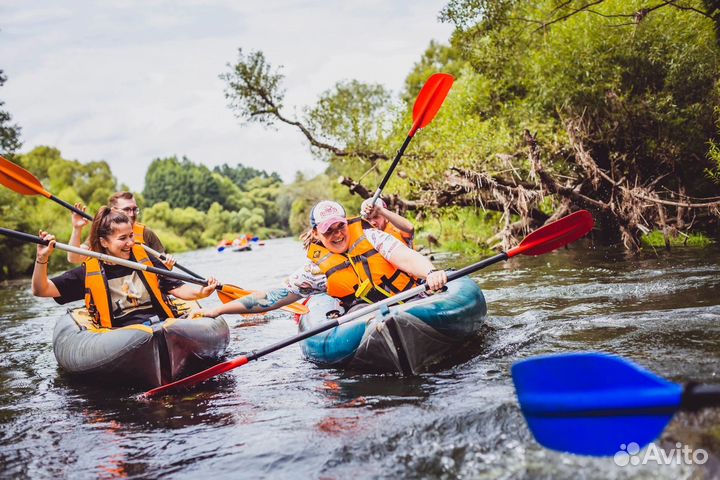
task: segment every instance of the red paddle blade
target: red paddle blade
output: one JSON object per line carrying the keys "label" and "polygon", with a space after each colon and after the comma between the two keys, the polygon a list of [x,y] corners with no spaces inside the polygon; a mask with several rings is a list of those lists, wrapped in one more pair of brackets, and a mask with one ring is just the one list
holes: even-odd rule
{"label": "red paddle blade", "polygon": [[443,73],[438,73],[432,75],[426,82],[416,100],[413,109],[413,126],[408,136],[412,137],[418,130],[425,127],[433,120],[443,103],[454,81],[454,76]]}
{"label": "red paddle blade", "polygon": [[171,383],[154,388],[144,393],[143,396],[149,398],[174,389],[193,386],[215,376],[226,372],[230,370],[248,363],[249,359],[245,356],[241,356],[234,359],[221,363],[202,371]]}
{"label": "red paddle blade", "polygon": [[52,195],[46,191],[38,179],[28,171],[21,167],[0,156],[0,183],[10,189],[18,193],[25,195],[43,195],[49,198]]}
{"label": "red paddle blade", "polygon": [[590,212],[584,210],[580,210],[542,227],[528,235],[519,245],[511,249],[507,252],[508,258],[520,254],[535,256],[549,252],[573,242],[583,237],[591,231],[594,226],[594,220]]}

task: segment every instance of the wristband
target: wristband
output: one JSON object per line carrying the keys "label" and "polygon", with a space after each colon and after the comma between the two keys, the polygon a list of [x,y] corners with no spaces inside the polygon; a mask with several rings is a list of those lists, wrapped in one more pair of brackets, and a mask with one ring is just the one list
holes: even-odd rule
{"label": "wristband", "polygon": [[431,270],[427,272],[426,277],[427,277],[431,274],[438,271],[439,270],[434,268],[432,269]]}
{"label": "wristband", "polygon": [[49,261],[49,259],[44,262],[42,262],[36,259],[36,263],[39,264],[47,264]]}

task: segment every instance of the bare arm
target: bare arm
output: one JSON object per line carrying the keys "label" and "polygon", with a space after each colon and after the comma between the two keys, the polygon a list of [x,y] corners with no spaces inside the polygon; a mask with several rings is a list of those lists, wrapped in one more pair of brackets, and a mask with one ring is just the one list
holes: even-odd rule
{"label": "bare arm", "polygon": [[169,291],[170,294],[184,300],[197,300],[205,298],[213,293],[217,287],[218,281],[213,277],[208,278],[208,285],[198,289],[198,288],[188,284],[184,284]]}
{"label": "bare arm", "polygon": [[203,316],[204,317],[216,317],[223,314],[236,314],[259,313],[265,312],[277,309],[290,304],[302,298],[300,295],[292,293],[287,288],[279,288],[264,292],[257,292],[212,309],[203,309],[190,312],[191,317]]}
{"label": "bare arm", "polygon": [[392,255],[387,260],[404,272],[412,275],[417,278],[424,279],[431,290],[438,290],[444,286],[447,282],[447,276],[444,270],[437,270],[430,261],[429,259],[412,249],[400,243],[392,252]]}
{"label": "bare arm", "polygon": [[380,206],[378,206],[381,210],[381,215],[383,215],[390,223],[403,232],[412,236],[414,235],[414,226],[409,220],[402,216],[390,210],[384,208]]}
{"label": "bare arm", "polygon": [[433,270],[434,266],[428,258],[404,245],[400,243],[392,252],[392,254],[388,260],[401,270],[418,278],[425,279],[429,271]]}
{"label": "bare arm", "polygon": [[[90,222],[82,216],[72,212],[72,231],[70,239],[68,243],[72,246],[86,248],[81,245],[82,239],[82,229]],[[73,264],[79,264],[85,261],[87,257],[73,252],[67,252],[67,261]],[[86,207],[81,204],[83,203],[76,203],[75,207],[86,211]]]}
{"label": "bare arm", "polygon": [[41,230],[39,237],[50,241],[50,245],[38,245],[36,260],[33,272],[31,288],[33,295],[40,297],[59,297],[60,293],[54,283],[48,277],[47,271],[49,259],[54,249],[55,237]]}

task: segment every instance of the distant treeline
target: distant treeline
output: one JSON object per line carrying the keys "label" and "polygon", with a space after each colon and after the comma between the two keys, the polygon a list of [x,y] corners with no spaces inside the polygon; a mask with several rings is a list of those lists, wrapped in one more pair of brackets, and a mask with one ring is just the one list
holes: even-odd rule
{"label": "distant treeline", "polygon": [[[307,212],[313,200],[332,195],[326,177],[322,176],[307,180],[299,173],[292,184],[284,184],[278,175],[238,164],[233,167],[225,164],[212,170],[186,159],[171,158],[155,159],[148,168],[143,192],[134,192],[141,210],[140,220],[155,229],[169,251],[176,252],[216,245],[221,239],[231,239],[241,234],[250,234],[264,238],[299,233],[307,224]],[[37,147],[28,153],[10,156],[10,160],[31,172],[54,195],[70,203],[83,202],[91,214],[97,211],[115,191],[129,189],[119,184],[105,160],[86,163],[64,159],[58,149],[50,147]],[[3,227],[34,234],[43,229],[55,234],[59,241],[67,242],[71,231],[70,212],[59,205],[41,196],[22,195],[2,186],[0,190],[0,212]],[[14,277],[32,272],[35,246],[0,237],[0,278]],[[51,269],[57,271],[70,266],[65,260],[65,255],[60,252],[52,257]]]}

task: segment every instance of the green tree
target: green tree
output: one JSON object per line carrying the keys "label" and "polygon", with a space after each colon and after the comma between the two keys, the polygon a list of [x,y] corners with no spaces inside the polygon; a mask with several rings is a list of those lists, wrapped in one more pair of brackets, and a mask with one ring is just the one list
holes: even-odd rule
{"label": "green tree", "polygon": [[[58,149],[47,147],[37,147],[26,154],[15,155],[13,160],[31,173],[56,196],[70,203],[81,201],[89,206],[89,211],[94,212],[105,203],[110,193],[116,191],[116,181],[105,162],[93,162],[86,164],[64,159]],[[54,234],[61,241],[66,242],[71,232],[70,214],[65,208],[41,196],[30,196],[20,195],[4,187],[0,192],[0,213],[5,228],[35,234],[42,229]],[[30,273],[33,267],[34,253],[34,246],[0,237],[0,279]],[[70,268],[63,254],[56,254],[51,257],[50,270],[55,271]]]}
{"label": "green tree", "polygon": [[[21,145],[20,137],[21,129],[17,124],[11,124],[12,118],[10,113],[3,109],[5,102],[0,100],[0,151],[7,153],[12,153],[19,149]],[[0,87],[2,87],[8,78],[3,74],[3,70],[0,69]]]}

